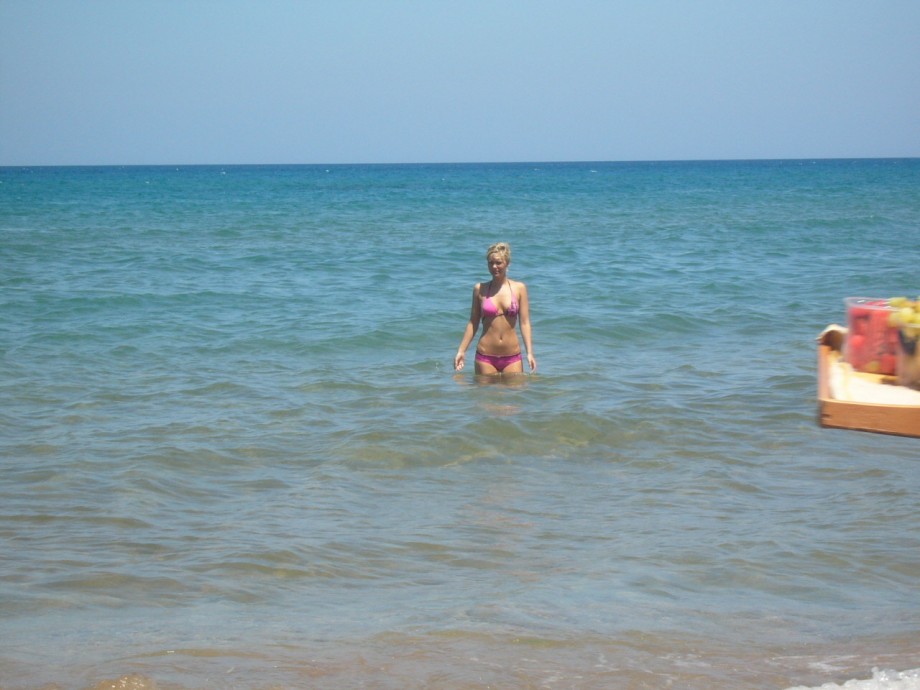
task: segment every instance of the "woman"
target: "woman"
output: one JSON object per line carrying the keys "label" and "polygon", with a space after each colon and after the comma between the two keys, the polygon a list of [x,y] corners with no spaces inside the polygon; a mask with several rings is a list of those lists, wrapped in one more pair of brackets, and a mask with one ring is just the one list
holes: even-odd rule
{"label": "woman", "polygon": [[510,246],[506,243],[498,243],[489,247],[486,256],[492,279],[487,283],[478,283],[473,290],[470,317],[454,361],[456,371],[464,369],[466,351],[479,328],[480,320],[484,327],[476,349],[475,370],[477,374],[491,375],[520,373],[524,372],[522,354],[515,328],[519,324],[527,354],[527,359],[531,372],[536,372],[536,362],[533,352],[527,288],[523,282],[513,281],[506,276],[511,260]]}

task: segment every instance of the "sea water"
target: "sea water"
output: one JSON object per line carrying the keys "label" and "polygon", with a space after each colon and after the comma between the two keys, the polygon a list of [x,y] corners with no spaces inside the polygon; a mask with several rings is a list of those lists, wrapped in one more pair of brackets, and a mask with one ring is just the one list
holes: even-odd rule
{"label": "sea water", "polygon": [[[814,338],[827,323],[844,321],[843,298],[920,294],[920,160],[457,165],[2,168],[0,176],[0,687],[271,688],[782,688],[851,681],[856,688],[917,688],[920,659],[920,440],[818,428]],[[512,243],[511,277],[529,285],[537,374],[491,380],[451,368],[476,282],[487,278],[485,249],[498,239]]]}

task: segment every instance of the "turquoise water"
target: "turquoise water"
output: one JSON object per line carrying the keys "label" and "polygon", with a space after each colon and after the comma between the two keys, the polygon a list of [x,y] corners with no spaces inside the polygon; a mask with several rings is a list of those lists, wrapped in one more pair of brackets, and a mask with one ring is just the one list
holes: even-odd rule
{"label": "turquoise water", "polygon": [[[814,337],[828,322],[844,322],[843,297],[919,295],[920,160],[849,161],[0,169],[0,688],[95,687],[128,674],[136,687],[619,688],[778,688],[870,677],[872,667],[911,669],[920,657],[920,440],[817,428]],[[475,282],[487,278],[484,249],[498,239],[512,242],[510,277],[529,284],[538,373],[514,380],[484,381],[451,370]]]}

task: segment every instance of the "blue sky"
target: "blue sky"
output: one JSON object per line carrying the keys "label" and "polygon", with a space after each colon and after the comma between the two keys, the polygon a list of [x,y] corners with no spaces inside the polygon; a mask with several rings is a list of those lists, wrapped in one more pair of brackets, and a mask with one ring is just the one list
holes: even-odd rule
{"label": "blue sky", "polygon": [[920,156],[920,3],[916,0],[65,0],[0,0],[0,164],[334,163],[872,157]]}

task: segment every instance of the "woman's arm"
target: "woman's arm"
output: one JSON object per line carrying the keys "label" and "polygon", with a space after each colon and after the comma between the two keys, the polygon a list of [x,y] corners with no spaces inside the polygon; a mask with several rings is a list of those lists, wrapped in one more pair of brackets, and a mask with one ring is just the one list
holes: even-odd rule
{"label": "woman's arm", "polygon": [[454,360],[455,370],[459,371],[463,369],[465,362],[465,353],[468,348],[478,329],[481,318],[481,302],[479,298],[480,286],[478,282],[473,289],[472,301],[469,320],[466,325],[462,339]]}
{"label": "woman's arm", "polygon": [[519,298],[520,308],[519,319],[520,329],[527,353],[527,360],[532,373],[536,371],[537,365],[533,350],[532,339],[532,333],[529,309],[529,300],[526,285],[520,282],[520,293]]}

